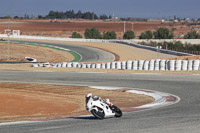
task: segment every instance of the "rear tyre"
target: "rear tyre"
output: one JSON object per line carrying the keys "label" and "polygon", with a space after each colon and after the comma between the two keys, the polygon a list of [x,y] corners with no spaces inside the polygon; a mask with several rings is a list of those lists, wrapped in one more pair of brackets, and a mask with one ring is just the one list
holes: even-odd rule
{"label": "rear tyre", "polygon": [[122,115],[122,111],[117,107],[118,106],[112,105],[111,109],[113,109],[111,110],[115,112],[115,117],[121,117]]}
{"label": "rear tyre", "polygon": [[[99,119],[104,119],[105,116],[105,113],[104,112],[103,109],[100,108],[99,107],[96,107],[97,108],[97,110],[96,109],[92,109],[91,112],[95,117]],[[99,110],[97,111],[97,110]]]}

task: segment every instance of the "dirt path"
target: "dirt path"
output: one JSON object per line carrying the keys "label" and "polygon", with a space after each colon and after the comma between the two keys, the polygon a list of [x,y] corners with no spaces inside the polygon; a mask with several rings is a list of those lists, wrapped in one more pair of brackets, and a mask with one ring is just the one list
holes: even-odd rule
{"label": "dirt path", "polygon": [[[153,101],[153,98],[142,95],[131,94],[131,93],[117,91],[101,90],[92,89],[87,87],[61,86],[49,85],[33,84],[11,83],[0,83],[0,122],[18,121],[25,120],[31,120],[50,119],[70,117],[87,114],[89,114],[85,109],[85,94],[90,93],[90,92],[103,98],[107,98],[109,97],[111,101],[122,109],[124,109],[149,103]],[[128,100],[128,104],[126,104]]]}

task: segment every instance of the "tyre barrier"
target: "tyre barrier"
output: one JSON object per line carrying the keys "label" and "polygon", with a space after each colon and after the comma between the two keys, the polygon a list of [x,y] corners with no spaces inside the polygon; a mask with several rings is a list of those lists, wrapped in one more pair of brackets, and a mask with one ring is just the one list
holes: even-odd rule
{"label": "tyre barrier", "polygon": [[188,61],[187,60],[183,60],[182,62],[182,66],[181,70],[186,71],[188,68]]}
{"label": "tyre barrier", "polygon": [[176,60],[175,63],[175,69],[176,71],[180,71],[182,66],[182,60]]}
{"label": "tyre barrier", "polygon": [[155,66],[155,60],[150,60],[149,65],[149,70],[153,71]]}
{"label": "tyre barrier", "polygon": [[133,70],[138,70],[138,61],[133,61]]}
{"label": "tyre barrier", "polygon": [[138,64],[138,70],[143,70],[144,60],[139,60],[138,62],[139,66]]}
{"label": "tyre barrier", "polygon": [[122,61],[121,64],[121,69],[126,69],[126,61]]}
{"label": "tyre barrier", "polygon": [[160,70],[162,71],[166,70],[166,60],[160,60]]}
{"label": "tyre barrier", "polygon": [[106,63],[102,63],[101,66],[102,69],[106,69]]}
{"label": "tyre barrier", "polygon": [[133,61],[127,61],[127,65],[126,63],[127,67],[127,69],[130,70],[132,69],[133,63],[132,65]]}
{"label": "tyre barrier", "polygon": [[131,70],[137,70],[162,71],[200,71],[200,60],[165,60],[158,59],[154,60],[147,60],[131,61],[113,62],[101,63],[97,63],[87,64],[76,62],[64,62],[61,64],[52,64],[51,66],[49,62],[45,63],[35,63],[31,66],[34,67],[50,67],[52,66],[54,68],[60,67],[73,68],[83,68],[104,69],[111,69],[126,70],[124,69]]}
{"label": "tyre barrier", "polygon": [[160,71],[160,59],[156,59],[155,62],[155,66],[154,70],[158,71],[159,69]]}
{"label": "tyre barrier", "polygon": [[116,65],[116,69],[122,69],[122,63],[121,62],[117,62]]}
{"label": "tyre barrier", "polygon": [[149,63],[150,61],[149,60],[145,60],[144,63],[144,70],[149,70]]}

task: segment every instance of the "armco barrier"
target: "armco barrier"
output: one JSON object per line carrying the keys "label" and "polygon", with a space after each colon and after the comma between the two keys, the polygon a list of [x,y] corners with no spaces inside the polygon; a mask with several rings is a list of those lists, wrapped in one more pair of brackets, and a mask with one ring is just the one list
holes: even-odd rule
{"label": "armco barrier", "polygon": [[[200,60],[162,60],[159,59],[155,60],[147,60],[131,61],[113,62],[102,63],[92,64],[87,64],[75,62],[64,62],[61,64],[52,64],[52,67],[65,67],[72,68],[70,67],[79,68],[87,68],[106,69],[119,69],[138,70],[145,70],[154,71],[152,70],[161,71],[192,71],[192,70],[196,71],[200,70]],[[35,63],[31,66],[34,67],[50,67],[50,64],[48,63]]]}
{"label": "armco barrier", "polygon": [[[123,41],[116,40],[112,41],[109,41],[113,43],[118,43],[127,45],[132,46],[139,48],[145,49],[157,52],[157,48],[155,47],[154,47],[143,45],[138,44],[130,42],[131,41]],[[174,55],[179,56],[193,56],[193,54],[186,53],[174,51],[162,49],[160,49],[159,52],[161,53]]]}

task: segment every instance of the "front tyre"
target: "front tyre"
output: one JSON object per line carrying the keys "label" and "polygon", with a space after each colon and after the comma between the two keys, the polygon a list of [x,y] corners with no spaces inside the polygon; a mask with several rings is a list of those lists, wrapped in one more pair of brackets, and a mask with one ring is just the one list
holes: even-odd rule
{"label": "front tyre", "polygon": [[96,118],[100,119],[104,119],[105,115],[104,111],[102,111],[104,110],[98,107],[96,109],[92,109],[91,112]]}
{"label": "front tyre", "polygon": [[121,117],[122,115],[122,111],[117,107],[118,106],[112,105],[111,109],[113,109],[111,110],[115,112],[115,117]]}

